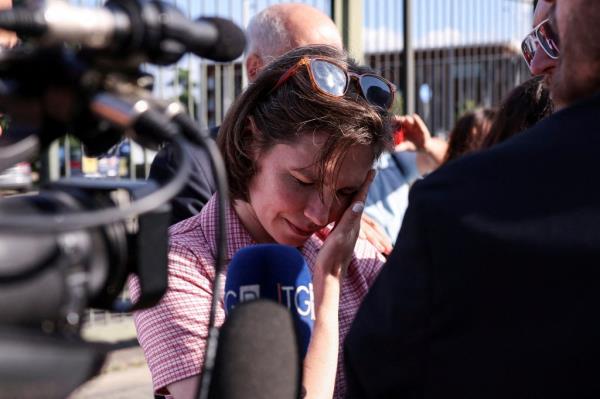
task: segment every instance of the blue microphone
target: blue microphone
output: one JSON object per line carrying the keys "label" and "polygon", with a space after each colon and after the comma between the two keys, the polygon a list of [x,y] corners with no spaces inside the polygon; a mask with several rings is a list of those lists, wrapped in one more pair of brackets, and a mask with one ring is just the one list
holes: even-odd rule
{"label": "blue microphone", "polygon": [[226,280],[224,301],[226,314],[232,311],[238,303],[245,302],[261,298],[273,300],[289,309],[293,318],[298,340],[300,355],[304,359],[313,329],[315,316],[312,277],[306,261],[295,247],[275,244],[258,244],[241,249],[234,256],[228,267]]}

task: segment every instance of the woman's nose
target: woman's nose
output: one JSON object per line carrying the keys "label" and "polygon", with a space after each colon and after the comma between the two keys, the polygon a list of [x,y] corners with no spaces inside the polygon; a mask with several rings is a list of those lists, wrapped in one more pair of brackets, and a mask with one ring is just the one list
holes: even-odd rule
{"label": "woman's nose", "polygon": [[315,193],[315,194],[311,196],[307,203],[305,208],[304,215],[314,224],[322,227],[327,225],[329,221],[329,217],[333,200],[332,196],[328,194],[319,195],[319,193]]}

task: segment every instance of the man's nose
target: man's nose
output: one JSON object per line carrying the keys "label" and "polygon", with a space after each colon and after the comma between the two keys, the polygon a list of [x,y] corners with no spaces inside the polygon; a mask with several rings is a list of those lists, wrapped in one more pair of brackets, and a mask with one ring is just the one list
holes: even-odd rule
{"label": "man's nose", "polygon": [[537,76],[544,75],[548,74],[551,70],[555,68],[556,64],[556,60],[549,57],[539,45],[532,60],[530,66],[530,70],[533,76]]}

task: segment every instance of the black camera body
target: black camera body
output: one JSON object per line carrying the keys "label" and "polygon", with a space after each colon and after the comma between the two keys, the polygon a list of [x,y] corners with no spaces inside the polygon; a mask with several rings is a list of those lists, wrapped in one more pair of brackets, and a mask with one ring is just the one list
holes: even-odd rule
{"label": "black camera body", "polygon": [[[53,141],[68,132],[80,140],[87,154],[97,156],[109,150],[127,135],[148,149],[165,142],[173,144],[181,164],[172,179],[158,187],[152,182],[116,180],[68,179],[50,183],[35,194],[0,199],[0,397],[39,398],[63,398],[98,372],[111,345],[83,341],[80,332],[84,311],[89,308],[128,312],[156,305],[166,291],[168,282],[167,261],[170,208],[169,202],[185,185],[191,170],[191,158],[186,147],[191,143],[203,146],[209,153],[219,195],[218,240],[216,271],[223,266],[227,248],[225,210],[228,192],[225,168],[217,146],[184,111],[182,105],[153,97],[149,76],[141,70],[143,62],[165,65],[174,62],[187,52],[219,61],[232,61],[242,54],[245,45],[244,32],[231,21],[215,17],[189,21],[175,8],[159,0],[115,0],[100,8],[90,9],[61,2],[49,2],[38,8],[18,7],[0,12],[0,27],[26,37],[21,46],[0,53],[0,111],[11,119],[0,143],[0,171],[22,161],[33,159]],[[134,303],[122,301],[119,297],[129,278],[137,279]],[[219,275],[217,271],[214,286],[219,287]]]}
{"label": "black camera body", "polygon": [[[0,231],[0,375],[1,397],[40,398],[63,398],[100,371],[111,345],[83,341],[79,335],[85,310],[90,307],[114,311],[128,311],[152,306],[158,302],[167,288],[167,232],[170,216],[170,207],[168,203],[130,219],[92,228],[54,233]],[[50,184],[34,195],[22,195],[0,200],[0,214],[54,215],[58,221],[72,214],[101,209],[110,209],[145,196],[156,188],[154,182],[88,179],[63,179]],[[134,305],[118,299],[128,279],[132,275],[139,280],[140,296]]]}
{"label": "black camera body", "polygon": [[[39,328],[48,331],[78,333],[81,317],[86,307],[118,311],[126,311],[152,306],[158,302],[167,289],[167,231],[169,224],[170,206],[166,203],[155,210],[128,220],[100,226],[96,228],[55,234],[0,232],[0,324]],[[156,188],[154,183],[149,181],[106,180],[78,178],[61,180],[51,183],[36,195],[24,195],[0,200],[0,213],[50,214],[60,218],[68,217],[70,213],[114,207],[138,199]],[[140,283],[141,295],[135,305],[128,306],[118,299],[130,274],[136,275]]]}

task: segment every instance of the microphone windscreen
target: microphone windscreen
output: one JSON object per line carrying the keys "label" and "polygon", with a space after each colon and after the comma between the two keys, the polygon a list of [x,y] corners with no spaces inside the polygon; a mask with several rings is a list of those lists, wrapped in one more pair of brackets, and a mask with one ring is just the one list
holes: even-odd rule
{"label": "microphone windscreen", "polygon": [[197,21],[209,23],[216,28],[218,38],[214,46],[210,47],[209,49],[203,48],[196,49],[191,46],[190,50],[202,57],[210,59],[219,62],[227,62],[235,60],[243,54],[246,44],[246,39],[243,30],[233,22],[227,19],[216,17],[202,17]]}
{"label": "microphone windscreen", "polygon": [[297,348],[293,323],[290,313],[282,306],[267,300],[257,300],[239,305],[231,312],[220,330],[214,369],[209,392],[209,398],[228,399],[270,399],[274,398],[285,399],[296,399],[300,397],[301,381],[301,363]]}
{"label": "microphone windscreen", "polygon": [[295,324],[301,356],[304,357],[307,351],[314,324],[314,298],[311,273],[305,260],[296,248],[289,246],[274,244],[261,244],[245,247],[237,252],[228,266],[225,287],[225,310],[227,315],[238,303],[260,298],[272,300],[286,307],[290,310]]}

